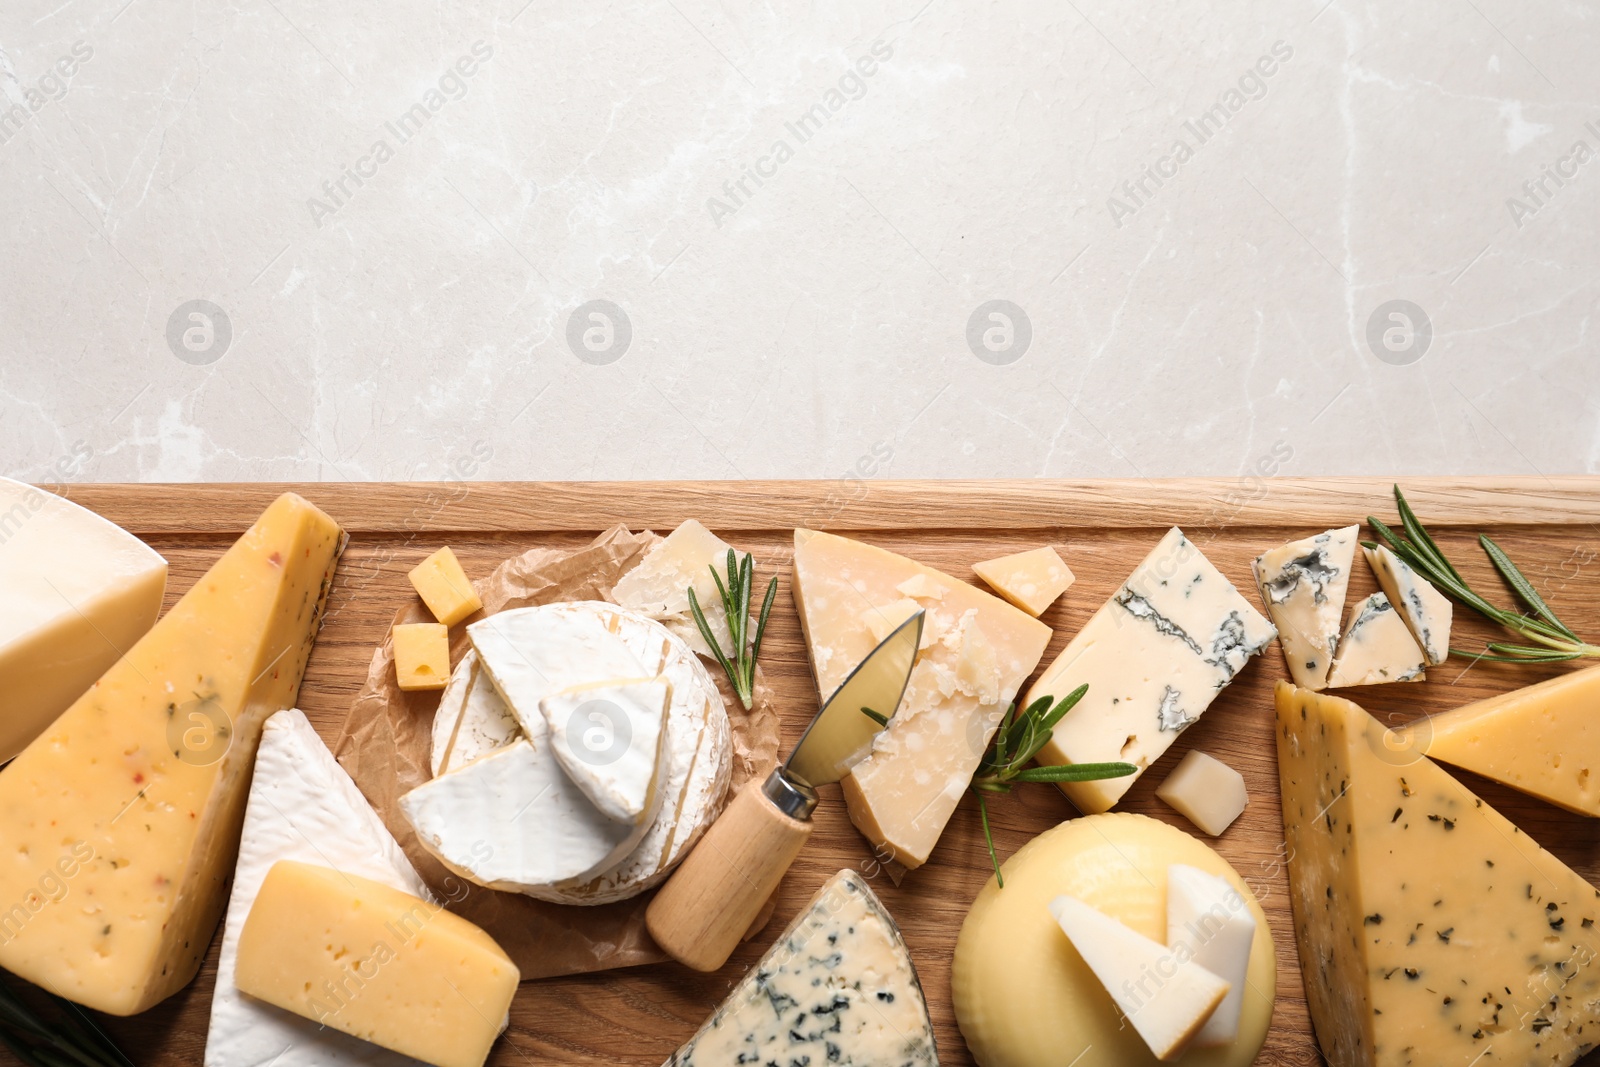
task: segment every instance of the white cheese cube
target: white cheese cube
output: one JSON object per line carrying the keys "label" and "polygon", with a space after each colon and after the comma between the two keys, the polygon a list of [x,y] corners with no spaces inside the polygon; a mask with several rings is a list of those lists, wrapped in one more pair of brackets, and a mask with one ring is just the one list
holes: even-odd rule
{"label": "white cheese cube", "polygon": [[1242,813],[1248,802],[1245,780],[1239,772],[1204,752],[1195,750],[1188,753],[1157,789],[1156,795],[1210,836],[1220,837]]}
{"label": "white cheese cube", "polygon": [[1176,864],[1169,867],[1167,891],[1167,948],[1187,955],[1192,961],[1230,984],[1229,993],[1192,1041],[1195,1048],[1224,1047],[1237,1039],[1256,925],[1248,899],[1225,880],[1190,866]]}
{"label": "white cheese cube", "polygon": [[1385,593],[1377,592],[1358,604],[1349,627],[1342,639],[1328,682],[1329,688],[1425,680],[1425,656],[1400,613],[1394,609]]}

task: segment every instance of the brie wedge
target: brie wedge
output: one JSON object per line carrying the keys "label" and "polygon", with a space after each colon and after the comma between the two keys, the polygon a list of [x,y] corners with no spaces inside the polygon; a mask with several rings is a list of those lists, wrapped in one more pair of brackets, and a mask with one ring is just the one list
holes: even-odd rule
{"label": "brie wedge", "polygon": [[442,695],[433,723],[430,765],[434,778],[459,768],[475,759],[504,747],[522,735],[517,721],[481,666],[476,653],[469,650],[455,669]]}
{"label": "brie wedge", "polygon": [[286,709],[266,721],[258,751],[222,942],[204,1058],[205,1067],[261,1067],[293,1048],[287,1060],[300,1067],[357,1064],[373,1067],[403,1067],[416,1061],[240,993],[234,984],[240,932],[270,868],[281,859],[329,866],[425,898],[429,892],[390,833],[300,711]]}
{"label": "brie wedge", "polygon": [[1268,613],[1277,629],[1290,672],[1297,684],[1316,691],[1325,687],[1340,638],[1340,629],[1357,542],[1358,525],[1332,530],[1278,547],[1257,558],[1252,566]]}
{"label": "brie wedge", "polygon": [[615,820],[637,825],[653,818],[660,802],[661,744],[672,687],[662,679],[636,679],[572,687],[545,698],[541,704],[554,754],[567,774],[602,813]]}

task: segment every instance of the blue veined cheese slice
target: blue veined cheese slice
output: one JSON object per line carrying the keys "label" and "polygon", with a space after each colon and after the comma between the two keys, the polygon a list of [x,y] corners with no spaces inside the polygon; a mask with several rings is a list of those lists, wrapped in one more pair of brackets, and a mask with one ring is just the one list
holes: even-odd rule
{"label": "blue veined cheese slice", "polygon": [[665,1063],[664,1067],[724,1067],[735,1064],[808,1064],[835,1067],[938,1067],[937,1048],[925,1001],[911,958],[895,922],[858,873],[845,868],[831,878],[761,960],[747,974],[697,1034]]}
{"label": "blue veined cheese slice", "polygon": [[1382,545],[1363,549],[1364,554],[1389,600],[1402,615],[1413,636],[1425,654],[1427,665],[1434,666],[1443,663],[1448,656],[1453,607],[1451,601],[1388,548]]}
{"label": "blue veined cheese slice", "polygon": [[1329,688],[1424,680],[1425,657],[1402,617],[1382,591],[1373,594],[1357,605],[1350,625],[1339,643],[1338,655],[1331,669],[1328,682]]}
{"label": "blue veined cheese slice", "polygon": [[1084,683],[1090,687],[1084,698],[1058,725],[1037,758],[1043,766],[1126,760],[1140,769],[1135,775],[1103,781],[1059,784],[1063,792],[1085,813],[1103,813],[1115,805],[1144,771],[1164,754],[1182,730],[1198,720],[1218,694],[1275,636],[1276,630],[1175,526],[1042,674],[1024,698],[1022,707],[1047,694],[1060,699]]}
{"label": "blue veined cheese slice", "polygon": [[1317,691],[1325,687],[1338,644],[1359,529],[1357,525],[1329,531],[1280,546],[1256,558],[1252,567],[1267,611],[1278,630],[1290,673],[1297,685]]}

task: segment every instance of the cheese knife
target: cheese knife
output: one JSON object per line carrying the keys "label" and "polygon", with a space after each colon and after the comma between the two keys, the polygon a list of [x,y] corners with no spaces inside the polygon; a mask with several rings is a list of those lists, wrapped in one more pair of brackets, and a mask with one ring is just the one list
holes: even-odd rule
{"label": "cheese knife", "polygon": [[839,781],[870,752],[874,740],[897,710],[909,681],[923,633],[926,612],[918,610],[886,636],[823,704],[787,761],[763,779],[748,782],[656,895],[646,911],[646,925],[655,941],[673,958],[694,969],[710,973],[722,967],[749,929],[811,834],[818,797],[814,786]]}

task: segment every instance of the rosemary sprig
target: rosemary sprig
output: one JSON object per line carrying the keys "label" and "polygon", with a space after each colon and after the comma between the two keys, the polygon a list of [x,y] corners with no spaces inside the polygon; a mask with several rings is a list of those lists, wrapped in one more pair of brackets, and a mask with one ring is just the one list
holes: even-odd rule
{"label": "rosemary sprig", "polygon": [[725,582],[714,566],[708,567],[716,584],[726,617],[733,646],[732,652],[724,653],[703,612],[693,586],[688,587],[688,598],[692,616],[705,641],[726,673],[744,709],[752,708],[755,664],[778,586],[778,579],[774,576],[768,584],[752,641],[747,642],[753,575],[753,559],[748,553],[740,560],[731,547],[727,554],[727,577]]}
{"label": "rosemary sprig", "polygon": [[[1402,560],[1421,573],[1434,586],[1497,625],[1526,640],[1528,644],[1488,642],[1483,653],[1452,648],[1450,654],[1476,660],[1515,663],[1551,663],[1600,658],[1600,646],[1586,643],[1561,621],[1503,549],[1485,534],[1479,534],[1479,542],[1496,569],[1528,611],[1498,607],[1472,589],[1439,548],[1396,485],[1393,489],[1404,535],[1400,536],[1375,517],[1368,516],[1368,524]],[[1376,547],[1376,543],[1364,542],[1369,547]]]}
{"label": "rosemary sprig", "polygon": [[1052,696],[1042,696],[1017,715],[1015,703],[1009,705],[994,736],[994,744],[987,748],[970,785],[977,798],[984,835],[999,887],[1003,889],[1004,884],[988,818],[986,796],[990,794],[1009,794],[1016,784],[1032,782],[1078,782],[1121,777],[1136,773],[1137,769],[1133,764],[1122,762],[1026,767],[1051,738],[1054,726],[1087,694],[1088,686],[1082,685],[1054,704]]}
{"label": "rosemary sprig", "polygon": [[97,1023],[78,1006],[57,996],[50,997],[61,1013],[61,1020],[51,1023],[42,1018],[20,999],[9,985],[0,979],[0,1041],[29,1067],[133,1067],[132,1063]]}

